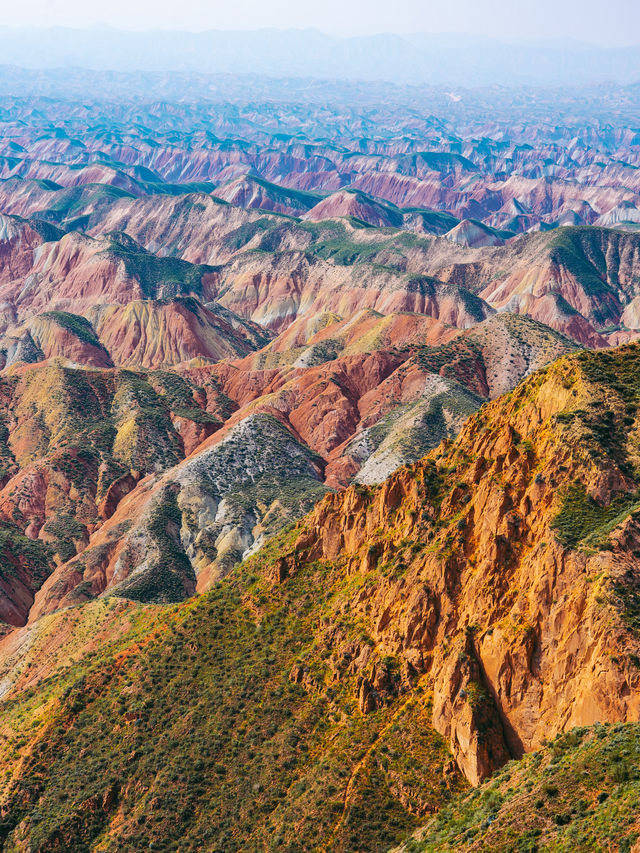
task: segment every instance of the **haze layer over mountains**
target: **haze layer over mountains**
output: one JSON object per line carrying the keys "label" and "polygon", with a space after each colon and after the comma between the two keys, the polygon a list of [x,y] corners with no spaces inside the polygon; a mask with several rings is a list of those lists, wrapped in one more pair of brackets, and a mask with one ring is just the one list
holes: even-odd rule
{"label": "haze layer over mountains", "polygon": [[340,38],[315,30],[286,30],[270,29],[234,31],[180,32],[157,30],[135,33],[104,26],[84,30],[59,27],[50,29],[0,27],[0,53],[4,63],[33,68],[52,68],[71,66],[110,71],[178,71],[182,72],[256,74],[272,76],[350,80],[382,80],[406,84],[481,86],[488,85],[583,85],[605,81],[625,84],[637,81],[640,58],[640,47],[601,47],[566,39],[528,42],[525,38],[508,41],[477,36],[419,33],[401,35],[393,34]]}

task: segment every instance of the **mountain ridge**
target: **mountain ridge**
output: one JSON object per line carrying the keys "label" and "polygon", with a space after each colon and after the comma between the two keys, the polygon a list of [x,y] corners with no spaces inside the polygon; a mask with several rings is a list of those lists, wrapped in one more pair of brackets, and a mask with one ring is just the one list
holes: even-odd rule
{"label": "mountain ridge", "polygon": [[[40,688],[34,691],[24,682],[6,702],[1,767],[9,771],[3,802],[2,840],[16,848],[27,843],[43,851],[81,843],[115,849],[124,844],[242,848],[250,837],[254,842],[351,851],[387,849],[465,787],[449,757],[449,747],[473,782],[554,734],[607,717],[635,720],[639,713],[634,549],[638,540],[637,382],[640,348],[631,344],[618,350],[572,354],[531,375],[513,392],[486,405],[467,422],[460,435],[374,489],[357,485],[321,501],[308,517],[277,536],[207,594],[167,610],[129,607],[115,599],[53,614],[27,628],[39,648],[38,634],[67,619],[80,658],[56,675],[47,671],[47,658],[39,657]],[[129,613],[129,631],[84,660],[80,647],[117,607]],[[528,703],[539,704],[539,685],[557,677],[558,666],[564,670],[562,692],[543,692],[542,716],[529,714]],[[534,572],[534,583],[504,583],[520,567]],[[176,699],[186,708],[190,737],[174,711]],[[489,816],[510,799],[501,790],[488,806]],[[275,767],[288,793],[267,783]],[[525,520],[518,511],[535,494],[537,500]],[[507,505],[496,536],[494,512]],[[578,483],[586,493],[566,501]],[[536,572],[549,559],[556,569]],[[318,587],[324,590],[319,615]],[[601,678],[590,679],[594,664]]]}
{"label": "mountain ridge", "polygon": [[[174,71],[189,70],[355,79],[392,80],[399,82],[413,82],[486,85],[510,83],[571,83],[600,81],[637,82],[637,47],[605,48],[574,42],[509,41],[484,37],[414,34],[409,38],[400,34],[386,33],[370,36],[333,37],[314,29],[284,30],[173,32],[162,30],[134,32],[112,28],[79,30],[57,26],[55,42],[50,39],[51,31],[28,28],[9,29],[0,28],[0,39],[6,59],[20,65],[45,67],[63,64],[99,68],[152,71],[168,67]],[[517,62],[523,55],[527,57],[527,72]],[[269,36],[269,50],[265,50],[265,35]],[[160,44],[163,62],[158,59]],[[563,63],[553,65],[561,56]]]}

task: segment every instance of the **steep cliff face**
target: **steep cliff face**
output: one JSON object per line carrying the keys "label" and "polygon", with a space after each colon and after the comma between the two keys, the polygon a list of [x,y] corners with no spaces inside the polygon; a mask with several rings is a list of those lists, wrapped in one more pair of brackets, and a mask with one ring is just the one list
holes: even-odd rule
{"label": "steep cliff face", "polygon": [[[590,354],[575,350],[628,342],[640,334],[640,177],[634,88],[591,90],[584,104],[567,94],[571,123],[539,92],[529,116],[506,90],[481,94],[289,81],[207,80],[207,103],[173,96],[177,83],[163,76],[161,100],[99,98],[133,79],[99,75],[90,102],[18,95],[0,97],[0,744],[0,849],[5,853],[164,850],[383,853],[423,826],[406,850],[565,850],[638,846],[640,666],[640,347]],[[80,71],[37,77],[46,92],[62,79],[80,91]],[[25,75],[11,67],[0,75],[11,90]]]}
{"label": "steep cliff face", "polygon": [[294,553],[306,560],[339,560],[355,583],[374,571],[378,579],[353,598],[351,606],[366,621],[379,653],[399,656],[410,672],[430,674],[434,686],[433,725],[447,738],[461,768],[474,783],[510,757],[537,747],[548,734],[601,720],[636,720],[640,713],[640,678],[634,662],[639,644],[628,622],[637,605],[638,484],[637,391],[640,351],[629,346],[609,355],[583,354],[564,359],[522,383],[512,394],[488,405],[469,419],[457,440],[413,468],[402,469],[372,493],[357,487],[325,499],[305,522]]}

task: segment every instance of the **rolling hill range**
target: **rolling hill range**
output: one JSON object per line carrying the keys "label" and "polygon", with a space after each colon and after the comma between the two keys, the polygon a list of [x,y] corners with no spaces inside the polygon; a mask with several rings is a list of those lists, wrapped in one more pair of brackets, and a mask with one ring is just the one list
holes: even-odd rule
{"label": "rolling hill range", "polygon": [[[12,197],[3,202],[3,210],[25,215],[48,208],[69,218],[81,195],[93,195],[94,204],[123,197],[203,191],[240,206],[320,219],[336,213],[415,230],[451,230],[456,220],[475,219],[494,229],[518,233],[541,225],[637,222],[638,196],[637,154],[638,94],[634,86],[558,91],[506,89],[502,91],[330,83],[315,81],[305,86],[298,80],[271,81],[231,77],[177,80],[187,89],[207,85],[199,99],[184,101],[172,94],[163,78],[145,92],[145,76],[118,78],[130,91],[115,97],[101,91],[101,80],[87,72],[88,91],[73,97],[4,94],[0,80],[0,179]],[[73,72],[58,72],[72,77],[60,91],[73,91]],[[23,93],[37,85],[24,79],[19,87]]]}
{"label": "rolling hill range", "polygon": [[0,66],[0,853],[167,851],[375,853],[459,850],[638,850],[637,742],[640,713],[640,197],[637,87],[613,85],[576,90],[466,89],[195,74],[52,71],[49,76]]}
{"label": "rolling hill range", "polygon": [[[4,459],[0,511],[10,533],[6,554],[17,567],[3,574],[5,597],[0,619],[13,626],[62,606],[135,585],[144,600],[175,600],[209,587],[247,552],[311,506],[328,489],[340,489],[351,481],[378,482],[404,463],[413,462],[443,439],[455,435],[466,417],[484,401],[576,345],[537,323],[514,315],[499,315],[438,347],[422,346],[416,314],[385,317],[364,311],[349,323],[331,322],[297,349],[274,352],[270,346],[241,360],[167,370],[66,366],[59,357],[31,365],[15,363],[0,382],[3,400]],[[20,558],[20,547],[27,545],[38,557],[37,565]],[[176,525],[168,541],[163,524],[171,517]]]}
{"label": "rolling hill range", "polygon": [[[636,539],[637,475],[636,421],[639,348],[635,344],[616,351],[571,355],[538,372],[470,418],[457,439],[375,487],[355,486],[321,501],[308,517],[277,537],[207,594],[171,609],[127,604],[118,598],[52,614],[2,640],[4,669],[2,840],[6,849],[114,849],[155,846],[161,849],[244,849],[247,843],[302,849],[386,850],[443,803],[447,807],[406,849],[446,849],[452,838],[507,849],[524,817],[514,809],[520,795],[540,799],[526,823],[528,838],[558,842],[613,830],[618,841],[634,837],[634,722],[638,715]],[[473,784],[499,766],[576,725],[581,728],[506,770],[468,800],[458,766]],[[469,823],[471,811],[485,821]]]}
{"label": "rolling hill range", "polygon": [[[443,236],[426,238],[395,229],[367,227],[349,218],[323,220],[315,223],[223,206],[203,195],[117,202],[86,233],[74,230],[63,233],[39,219],[5,215],[0,245],[4,261],[0,276],[0,290],[3,300],[0,329],[12,333],[23,322],[51,309],[84,316],[99,335],[118,315],[105,307],[147,300],[146,314],[138,310],[138,324],[163,324],[161,302],[183,296],[193,297],[202,304],[188,303],[196,313],[189,335],[202,337],[173,354],[159,351],[153,364],[172,364],[199,355],[217,360],[266,343],[270,332],[282,332],[300,316],[315,321],[327,311],[348,319],[364,307],[386,314],[402,311],[423,314],[452,327],[467,328],[501,310],[528,315],[588,346],[604,346],[632,339],[639,326],[637,295],[639,234],[618,229],[575,226],[514,237],[502,246],[466,247]],[[138,362],[152,367],[152,356],[139,354]],[[226,348],[214,345],[211,337],[226,338]],[[120,360],[132,357],[126,352],[113,354]],[[199,333],[195,326],[212,327]]]}

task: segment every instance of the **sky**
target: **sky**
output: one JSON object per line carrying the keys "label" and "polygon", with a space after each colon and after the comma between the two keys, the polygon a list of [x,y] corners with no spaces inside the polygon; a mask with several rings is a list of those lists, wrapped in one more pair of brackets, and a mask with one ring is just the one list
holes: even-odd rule
{"label": "sky", "polygon": [[158,28],[178,30],[285,28],[315,28],[333,35],[367,35],[384,32],[466,33],[509,39],[571,38],[609,46],[619,46],[640,43],[640,0],[304,0],[105,0],[21,0],[17,2],[0,1],[2,8],[1,23],[8,26],[69,26],[82,28],[101,24],[131,30]]}

